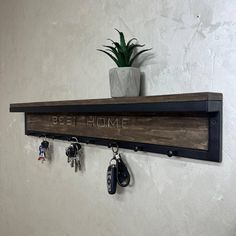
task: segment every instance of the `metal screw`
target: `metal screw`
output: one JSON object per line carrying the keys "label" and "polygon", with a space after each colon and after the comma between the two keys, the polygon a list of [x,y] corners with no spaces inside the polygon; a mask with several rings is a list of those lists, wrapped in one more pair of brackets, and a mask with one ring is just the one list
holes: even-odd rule
{"label": "metal screw", "polygon": [[217,121],[216,123],[216,120],[211,120],[211,124],[212,126],[216,125]]}
{"label": "metal screw", "polygon": [[169,150],[167,154],[169,156],[167,157],[172,157],[173,155],[173,151]]}

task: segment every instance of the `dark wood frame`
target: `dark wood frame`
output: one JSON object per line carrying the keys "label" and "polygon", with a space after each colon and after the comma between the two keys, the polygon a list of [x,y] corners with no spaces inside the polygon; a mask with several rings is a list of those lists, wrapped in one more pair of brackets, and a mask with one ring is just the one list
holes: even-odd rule
{"label": "dark wood frame", "polygon": [[[208,150],[203,150],[169,146],[127,141],[90,137],[77,136],[79,142],[88,143],[99,145],[111,146],[116,143],[122,148],[131,149],[135,151],[140,151],[149,152],[185,157],[202,160],[218,162],[222,162],[222,94],[218,93],[195,93],[191,94],[185,94],[171,95],[155,96],[131,98],[123,98],[101,99],[51,102],[26,103],[10,104],[10,112],[25,112],[25,121],[27,120],[27,115],[31,113],[81,113],[99,113],[103,114],[110,113],[131,113],[135,114],[146,113],[176,113],[180,114],[189,113],[204,114],[208,116],[209,129],[208,132]],[[41,136],[46,136],[49,138],[64,140],[69,140],[73,135],[64,135],[56,133],[48,133],[37,131],[29,131],[25,122],[25,133],[26,135]]]}

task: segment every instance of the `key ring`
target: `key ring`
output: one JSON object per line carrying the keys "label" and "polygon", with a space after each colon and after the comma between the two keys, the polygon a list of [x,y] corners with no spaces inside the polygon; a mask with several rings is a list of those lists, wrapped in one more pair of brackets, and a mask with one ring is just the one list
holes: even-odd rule
{"label": "key ring", "polygon": [[113,143],[117,146],[112,145],[112,148],[111,146],[113,154],[116,155],[118,154],[119,148],[118,144],[117,143]]}
{"label": "key ring", "polygon": [[71,140],[69,141],[71,141],[75,140],[77,144],[78,142],[78,138],[76,137],[71,137]]}

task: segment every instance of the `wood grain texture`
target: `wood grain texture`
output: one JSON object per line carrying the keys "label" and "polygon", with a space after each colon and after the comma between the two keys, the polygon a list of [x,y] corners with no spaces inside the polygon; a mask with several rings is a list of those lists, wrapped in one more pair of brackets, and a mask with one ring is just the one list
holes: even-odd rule
{"label": "wood grain texture", "polygon": [[67,106],[74,105],[88,105],[111,104],[125,104],[148,103],[168,102],[195,101],[221,101],[222,99],[222,94],[220,93],[215,93],[206,92],[202,93],[187,93],[183,94],[163,95],[157,96],[133,97],[111,98],[100,99],[78,100],[59,101],[43,102],[24,103],[20,103],[10,104],[10,108],[21,108],[28,107],[57,106],[59,106],[57,107],[69,105]]}
{"label": "wood grain texture", "polygon": [[33,113],[26,116],[26,126],[28,131],[37,131],[61,134],[70,135],[110,139],[162,145],[195,149],[206,150],[208,149],[208,117],[203,115],[195,114],[159,114],[125,115],[93,114],[81,115],[76,113],[72,114],[37,114]]}

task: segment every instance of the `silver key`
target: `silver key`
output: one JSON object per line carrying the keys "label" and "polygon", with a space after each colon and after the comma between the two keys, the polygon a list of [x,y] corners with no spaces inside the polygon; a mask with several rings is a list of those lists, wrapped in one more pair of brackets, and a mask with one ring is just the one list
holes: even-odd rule
{"label": "silver key", "polygon": [[75,171],[76,173],[78,169],[81,170],[81,166],[79,154],[77,157],[76,155],[75,162]]}
{"label": "silver key", "polygon": [[74,163],[75,159],[73,156],[71,159],[71,168],[75,167],[74,166]]}
{"label": "silver key", "polygon": [[78,153],[77,160],[78,169],[81,170],[81,163],[79,154]]}
{"label": "silver key", "polygon": [[77,172],[78,168],[78,164],[77,159],[73,160],[75,161],[75,172]]}

